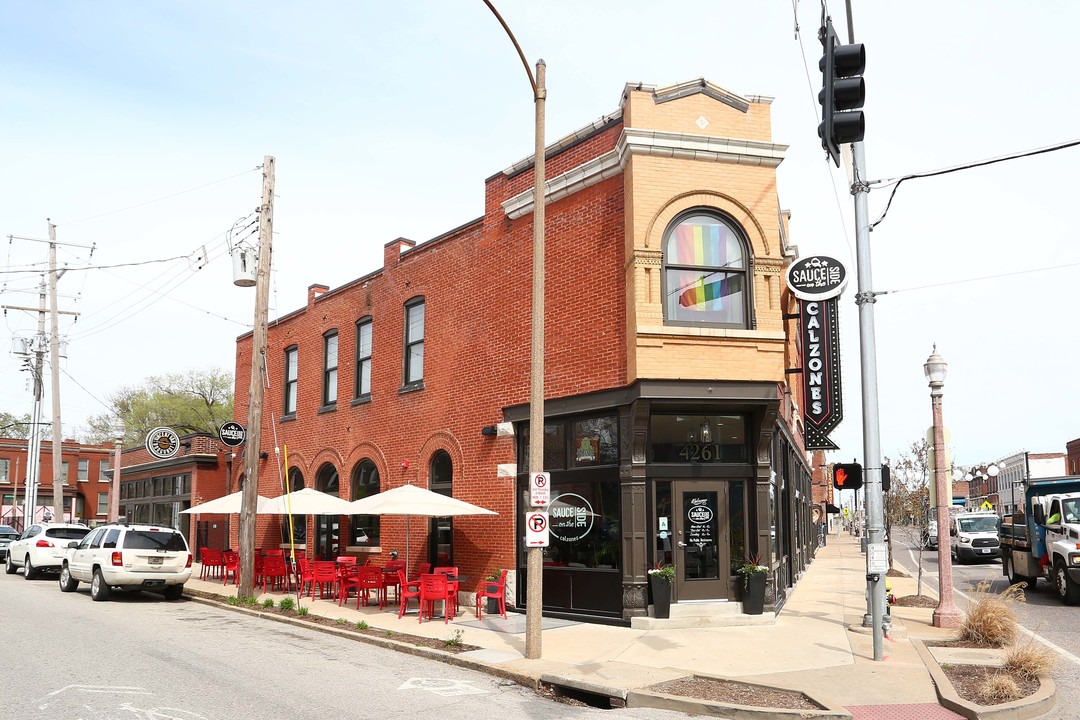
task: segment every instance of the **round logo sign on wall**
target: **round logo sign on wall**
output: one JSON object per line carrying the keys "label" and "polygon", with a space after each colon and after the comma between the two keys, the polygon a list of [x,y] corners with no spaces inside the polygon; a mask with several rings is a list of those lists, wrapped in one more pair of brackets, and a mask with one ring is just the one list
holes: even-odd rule
{"label": "round logo sign on wall", "polygon": [[574,542],[583,538],[592,531],[594,514],[592,507],[588,500],[576,493],[563,493],[553,498],[548,508],[549,518],[549,532],[558,539],[567,542]]}
{"label": "round logo sign on wall", "polygon": [[219,437],[223,444],[230,447],[236,447],[244,443],[246,439],[246,430],[242,424],[230,421],[223,424],[219,430]]}
{"label": "round logo sign on wall", "polygon": [[178,435],[170,428],[166,427],[156,427],[147,434],[145,446],[149,453],[155,457],[161,459],[168,459],[175,455],[178,450],[180,444]]}
{"label": "round logo sign on wall", "polygon": [[796,297],[805,300],[822,300],[840,296],[846,284],[848,274],[843,264],[834,258],[823,256],[811,256],[793,263],[787,270],[787,285]]}
{"label": "round logo sign on wall", "polygon": [[691,523],[702,524],[711,522],[714,516],[712,509],[706,506],[698,506],[690,508],[687,512],[687,516]]}

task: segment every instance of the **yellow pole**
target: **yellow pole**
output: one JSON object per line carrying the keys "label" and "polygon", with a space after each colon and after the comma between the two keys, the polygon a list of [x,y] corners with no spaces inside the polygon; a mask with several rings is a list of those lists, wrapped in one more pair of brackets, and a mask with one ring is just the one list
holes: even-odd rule
{"label": "yellow pole", "polygon": [[[290,556],[292,568],[296,569],[296,563],[294,539],[294,533],[293,516],[291,512],[291,483],[288,473],[287,444],[283,444],[283,459],[285,470],[285,485],[286,503],[288,514],[289,532]],[[300,596],[300,591],[298,588],[298,599]]]}

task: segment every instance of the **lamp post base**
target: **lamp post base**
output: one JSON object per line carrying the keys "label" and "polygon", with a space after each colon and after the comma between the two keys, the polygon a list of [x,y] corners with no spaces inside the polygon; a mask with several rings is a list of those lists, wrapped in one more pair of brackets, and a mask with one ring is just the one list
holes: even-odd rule
{"label": "lamp post base", "polygon": [[955,608],[943,609],[939,607],[935,609],[932,618],[932,625],[935,627],[950,629],[960,627],[963,621],[963,614]]}

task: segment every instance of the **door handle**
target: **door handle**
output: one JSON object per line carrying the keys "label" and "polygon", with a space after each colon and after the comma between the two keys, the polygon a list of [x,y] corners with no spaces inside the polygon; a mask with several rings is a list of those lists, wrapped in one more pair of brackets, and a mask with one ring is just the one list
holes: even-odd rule
{"label": "door handle", "polygon": [[687,547],[687,544],[684,542],[680,541],[679,540],[677,544],[679,548],[680,547]]}

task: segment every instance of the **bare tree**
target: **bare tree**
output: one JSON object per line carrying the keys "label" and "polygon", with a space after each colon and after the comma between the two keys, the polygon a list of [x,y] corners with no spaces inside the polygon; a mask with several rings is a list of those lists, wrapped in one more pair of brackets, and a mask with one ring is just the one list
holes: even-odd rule
{"label": "bare tree", "polygon": [[[917,594],[922,596],[923,553],[928,543],[929,513],[929,473],[928,458],[930,446],[924,439],[911,444],[907,450],[901,452],[896,462],[891,465],[891,489],[886,500],[886,518],[891,527],[903,537],[918,547]],[[891,556],[891,535],[890,531],[890,560]]]}

